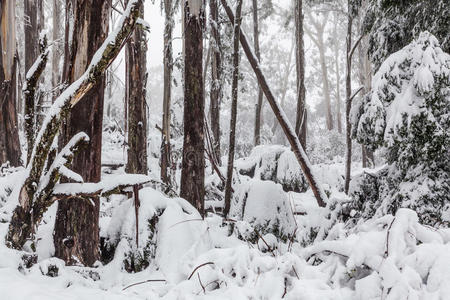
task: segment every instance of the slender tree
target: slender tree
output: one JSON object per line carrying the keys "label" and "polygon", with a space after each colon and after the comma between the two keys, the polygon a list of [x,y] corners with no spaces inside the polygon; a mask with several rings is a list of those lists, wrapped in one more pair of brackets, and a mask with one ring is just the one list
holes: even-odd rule
{"label": "slender tree", "polygon": [[204,168],[205,164],[204,149],[204,102],[202,64],[203,66],[203,33],[205,25],[204,22],[204,4],[203,0],[186,0],[184,3],[184,59],[185,63],[184,72],[184,133],[180,196],[184,198],[192,204],[203,216],[204,212],[204,196],[205,192],[204,185]]}
{"label": "slender tree", "polygon": [[52,21],[52,37],[54,44],[52,50],[52,77],[53,97],[52,101],[57,97],[59,93],[58,89],[61,79],[60,64],[61,58],[63,51],[60,40],[63,36],[61,30],[61,26],[62,22],[61,21],[62,15],[61,0],[53,0],[53,7],[52,12],[53,10]]}
{"label": "slender tree", "polygon": [[172,0],[165,0],[163,1],[165,16],[164,39],[164,55],[163,59],[164,73],[163,108],[162,135],[161,158],[161,179],[165,184],[170,184],[171,180],[170,175],[171,160],[170,131],[170,120],[171,94],[172,72],[173,68],[172,45],[172,38],[174,23],[173,16],[174,18],[174,11],[175,5]]}
{"label": "slender tree", "polygon": [[[129,173],[147,174],[147,128],[146,85],[147,77],[146,54],[147,49],[146,42],[146,37],[143,25],[137,25],[127,44],[125,50],[126,71],[125,76],[125,96],[127,99],[129,116],[128,117],[128,150],[126,171]],[[140,14],[141,18],[144,14],[144,7],[141,5]]]}
{"label": "slender tree", "polygon": [[0,50],[1,56],[0,63],[0,166],[8,161],[13,166],[19,166],[21,162],[21,150],[19,141],[18,126],[18,118],[16,109],[17,95],[17,65],[16,46],[15,23],[15,1],[11,0],[0,0]]}
{"label": "slender tree", "polygon": [[233,177],[233,170],[235,150],[235,135],[236,129],[237,109],[238,91],[239,69],[239,42],[241,21],[242,0],[238,0],[236,10],[234,21],[233,48],[233,66],[232,89],[232,104],[230,122],[229,143],[229,147],[227,171],[227,178],[225,192],[225,197],[224,216],[228,216],[231,204],[232,185]]}
{"label": "slender tree", "polygon": [[335,91],[336,99],[336,117],[338,133],[342,134],[342,124],[341,101],[341,93],[340,92],[341,78],[339,62],[340,63],[339,51],[340,45],[339,41],[338,28],[339,20],[338,18],[339,14],[337,11],[335,14],[334,31],[333,29],[334,40],[334,44],[333,46],[334,50],[335,62],[336,84],[336,93]]}
{"label": "slender tree", "polygon": [[[110,1],[97,0],[66,0],[66,18],[67,22],[65,34],[65,55],[63,81],[69,84],[73,82],[85,72],[95,52],[102,44],[108,33]],[[92,197],[94,207],[90,202],[77,199],[59,202],[55,224],[54,240],[55,248],[55,255],[70,264],[79,262],[85,265],[92,265],[99,257],[98,247],[99,243],[99,197]],[[84,96],[86,100],[78,104],[71,110],[70,115],[65,121],[63,126],[62,139],[66,143],[72,136],[81,131],[85,132],[90,138],[89,145],[78,151],[73,160],[73,170],[82,176],[84,182],[99,182],[101,175],[101,161],[102,127],[105,80],[105,76],[101,74],[101,79],[96,83],[95,87]]]}
{"label": "slender tree", "polygon": [[[260,86],[258,92],[258,97],[257,102],[255,108],[255,117],[254,140],[254,144],[255,146],[260,144],[261,117],[262,111],[263,92]],[[258,9],[258,5],[257,0],[252,0],[253,14],[253,26],[254,48],[255,54],[259,62],[261,62],[260,54],[259,37],[259,30]]]}
{"label": "slender tree", "polygon": [[215,158],[218,164],[221,165],[221,161],[220,140],[221,136],[220,127],[220,106],[222,98],[222,85],[223,81],[222,68],[222,61],[221,44],[220,33],[219,12],[217,0],[210,0],[210,22],[211,31],[210,48],[212,49],[211,66],[211,80],[210,105],[210,121],[213,138],[213,145],[212,145]]}
{"label": "slender tree", "polygon": [[304,38],[303,22],[304,18],[303,13],[303,0],[295,0],[295,37],[296,61],[297,83],[297,105],[296,122],[295,129],[303,148],[306,149],[307,120],[306,100],[305,77],[305,56],[304,43],[303,36]]}
{"label": "slender tree", "polygon": [[309,21],[312,25],[314,29],[314,33],[305,26],[305,31],[316,46],[319,52],[319,56],[320,68],[321,68],[323,95],[326,108],[326,123],[328,131],[334,128],[332,113],[331,108],[330,87],[329,86],[328,69],[325,52],[326,52],[326,47],[324,37],[325,28],[327,24],[329,16],[329,12],[324,12],[323,17],[321,21],[316,20],[312,15],[310,10],[307,10],[309,19]]}

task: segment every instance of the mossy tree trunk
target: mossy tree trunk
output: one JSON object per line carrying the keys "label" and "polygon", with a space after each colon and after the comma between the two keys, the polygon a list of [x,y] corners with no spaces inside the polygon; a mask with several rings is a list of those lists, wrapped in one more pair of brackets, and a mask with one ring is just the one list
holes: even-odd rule
{"label": "mossy tree trunk", "polygon": [[[67,25],[65,40],[66,45],[64,66],[63,81],[69,84],[73,82],[85,72],[94,54],[106,38],[108,33],[109,15],[110,5],[109,1],[95,0],[84,1],[80,0],[66,0],[66,23],[74,26]],[[99,257],[99,229],[98,225],[99,213],[99,199],[95,196],[92,200],[96,206],[91,205],[88,201],[67,200],[59,202],[55,223],[54,239],[55,249],[55,256],[60,258],[70,265],[79,262],[85,265],[92,265]],[[105,81],[103,73],[95,86],[84,96],[85,100],[74,107],[64,122],[62,136],[64,144],[74,135],[81,131],[86,133],[90,138],[89,145],[78,152],[73,161],[73,170],[82,176],[84,182],[99,182],[101,178],[101,161],[102,127]]]}
{"label": "mossy tree trunk", "polygon": [[203,33],[205,25],[204,22],[205,13],[203,0],[186,0],[184,7],[184,59],[185,63],[184,72],[184,132],[183,151],[180,196],[189,201],[203,216],[204,212],[204,196],[205,192],[204,183],[205,162],[204,151],[205,146],[204,141],[204,104],[203,73]]}

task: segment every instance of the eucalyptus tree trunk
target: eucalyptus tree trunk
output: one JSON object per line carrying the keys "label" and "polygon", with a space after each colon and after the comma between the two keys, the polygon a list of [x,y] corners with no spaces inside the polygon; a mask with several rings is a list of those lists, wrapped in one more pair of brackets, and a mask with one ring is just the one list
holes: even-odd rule
{"label": "eucalyptus tree trunk", "polygon": [[314,19],[310,11],[308,11],[309,20],[315,29],[314,33],[310,31],[306,31],[309,35],[311,39],[317,47],[319,51],[319,61],[321,70],[322,80],[322,84],[324,100],[326,108],[326,125],[328,130],[332,130],[334,128],[331,107],[330,90],[329,86],[328,69],[326,61],[326,46],[324,40],[324,32],[326,25],[328,21],[328,11],[324,15],[324,19],[320,22]]}
{"label": "eucalyptus tree trunk", "polygon": [[164,55],[163,59],[164,71],[163,110],[162,133],[161,162],[161,179],[164,183],[169,184],[171,183],[170,172],[171,164],[170,127],[171,113],[170,115],[171,99],[171,89],[173,65],[172,48],[172,38],[174,23],[173,17],[174,15],[174,5],[172,0],[164,0],[165,21],[164,36]]}
{"label": "eucalyptus tree trunk", "polygon": [[54,42],[52,53],[52,83],[53,91],[52,100],[54,101],[59,94],[58,87],[60,83],[61,79],[60,65],[60,61],[62,51],[61,47],[61,43],[60,39],[62,38],[61,30],[60,28],[62,24],[61,19],[62,10],[60,0],[53,0],[52,19],[53,21],[52,38]]}
{"label": "eucalyptus tree trunk", "polygon": [[[108,34],[109,14],[110,5],[109,1],[95,0],[66,0],[66,16],[65,51],[63,82],[70,84],[82,75],[87,68],[95,52],[102,44]],[[99,197],[91,198],[95,205],[93,206],[87,201],[68,200],[59,202],[56,219],[54,237],[55,255],[70,264],[80,262],[85,265],[92,265],[99,257],[98,247],[99,243]],[[84,101],[79,103],[71,110],[70,115],[64,122],[62,130],[62,140],[66,142],[74,135],[82,130],[90,137],[89,145],[78,151],[73,160],[73,170],[82,176],[85,182],[99,182],[101,175],[101,158],[102,130],[105,78],[104,73],[98,82],[84,97]]]}
{"label": "eucalyptus tree trunk", "polygon": [[184,133],[180,196],[184,198],[188,201],[199,211],[201,215],[204,215],[204,196],[205,192],[204,185],[204,168],[205,164],[204,149],[204,111],[203,66],[203,32],[205,27],[204,20],[205,9],[203,0],[187,0],[184,4],[184,82]]}
{"label": "eucalyptus tree trunk", "polygon": [[[143,26],[138,25],[128,41],[125,50],[126,71],[125,74],[125,95],[128,105],[128,150],[126,172],[136,174],[147,174],[148,170],[147,165],[147,131],[146,86],[147,77],[146,54],[147,50],[146,41],[146,37]],[[144,6],[140,7],[140,17],[143,18],[144,14]]]}
{"label": "eucalyptus tree trunk", "polygon": [[296,61],[297,83],[297,104],[296,123],[295,127],[296,133],[300,141],[303,148],[306,149],[307,121],[306,98],[306,92],[304,80],[305,78],[305,63],[304,36],[303,23],[304,19],[303,12],[303,0],[295,0],[295,29]]}
{"label": "eucalyptus tree trunk", "polygon": [[[352,89],[351,83],[352,53],[352,31],[353,17],[352,17],[349,8],[348,15],[347,33],[346,42],[346,153],[345,176],[345,184],[344,188],[347,195],[348,193],[351,174],[351,162],[352,150],[351,127],[351,123],[350,116],[352,101],[351,97]],[[350,3],[348,6],[350,7]]]}
{"label": "eucalyptus tree trunk", "polygon": [[21,150],[18,131],[18,118],[16,108],[17,96],[17,68],[15,22],[15,1],[11,0],[0,0],[0,51],[1,55],[0,62],[0,166],[8,161],[13,166],[19,166],[21,163]]}
{"label": "eucalyptus tree trunk", "polygon": [[[262,108],[263,92],[261,88],[258,83],[259,88],[258,91],[258,97],[255,112],[255,117],[254,140],[254,145],[256,146],[260,144],[261,117],[262,113]],[[258,9],[257,0],[252,0],[253,10],[253,26],[254,48],[255,54],[259,62],[261,61],[260,57],[259,36],[259,30]]]}
{"label": "eucalyptus tree trunk", "polygon": [[211,39],[210,42],[210,46],[212,50],[211,65],[211,73],[212,79],[210,97],[210,121],[213,138],[213,144],[212,146],[215,158],[218,164],[221,165],[221,161],[220,140],[221,136],[220,127],[220,105],[222,97],[222,86],[223,82],[222,67],[222,60],[220,32],[219,13],[217,0],[210,0]]}
{"label": "eucalyptus tree trunk", "polygon": [[336,116],[338,133],[342,134],[342,122],[341,103],[340,86],[341,82],[339,62],[339,40],[337,28],[338,28],[338,14],[336,11],[335,16],[335,21],[333,35],[334,33],[334,46],[333,44],[334,50],[335,62],[336,84],[336,110],[337,114]]}
{"label": "eucalyptus tree trunk", "polygon": [[229,147],[227,171],[227,178],[225,192],[225,204],[223,213],[226,218],[230,210],[231,203],[233,174],[234,157],[235,151],[235,139],[237,111],[238,90],[239,70],[239,43],[241,20],[242,0],[238,0],[236,10],[234,21],[233,50],[233,67],[232,90],[232,103],[230,123],[229,143]]}

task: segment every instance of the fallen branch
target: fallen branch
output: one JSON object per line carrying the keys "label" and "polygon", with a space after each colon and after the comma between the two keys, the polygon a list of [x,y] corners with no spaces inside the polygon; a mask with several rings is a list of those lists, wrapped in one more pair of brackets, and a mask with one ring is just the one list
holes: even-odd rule
{"label": "fallen branch", "polygon": [[208,262],[204,263],[196,267],[192,272],[188,278],[188,280],[190,280],[196,271],[200,268],[204,266],[214,264],[213,262]]}
{"label": "fallen branch", "polygon": [[132,284],[122,289],[122,291],[123,291],[131,287],[142,284],[150,282],[166,282],[166,280],[162,279],[149,279],[151,280],[147,280],[140,282]]}

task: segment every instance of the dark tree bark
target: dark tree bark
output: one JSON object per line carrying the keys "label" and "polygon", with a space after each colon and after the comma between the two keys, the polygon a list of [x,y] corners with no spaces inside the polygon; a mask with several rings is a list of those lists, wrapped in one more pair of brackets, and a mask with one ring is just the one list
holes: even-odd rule
{"label": "dark tree bark", "polygon": [[[262,108],[263,92],[260,86],[258,92],[258,97],[255,109],[255,117],[254,140],[254,145],[256,146],[260,144],[261,117],[262,113]],[[253,26],[254,48],[255,54],[257,58],[259,63],[261,61],[260,57],[259,36],[259,30],[258,9],[257,0],[252,0],[253,10]]]}
{"label": "dark tree bark", "polygon": [[233,51],[233,66],[232,89],[232,103],[230,123],[229,143],[229,147],[227,171],[227,178],[225,192],[225,197],[224,216],[227,217],[230,210],[232,190],[233,172],[235,148],[235,135],[236,129],[237,109],[238,91],[239,69],[239,43],[241,20],[242,0],[238,0],[236,10],[234,22]]}
{"label": "dark tree bark", "polygon": [[[277,102],[272,92],[260,67],[257,59],[253,53],[245,36],[241,29],[240,42],[242,47],[251,66],[266,97],[286,136],[305,176],[311,188],[319,206],[323,207],[326,205],[327,197],[319,182],[314,175],[308,158],[296,134],[294,129],[289,122],[286,115]],[[220,0],[231,22],[234,22],[234,15],[226,0]]]}
{"label": "dark tree bark", "polygon": [[174,15],[174,5],[172,0],[164,0],[165,21],[164,36],[164,57],[163,57],[164,73],[163,108],[162,140],[161,153],[161,180],[165,183],[171,185],[171,181],[170,170],[172,162],[171,161],[170,128],[171,112],[170,114],[171,100],[171,89],[173,65],[172,46],[172,38],[174,23],[173,17]]}
{"label": "dark tree bark", "polygon": [[15,1],[9,0],[0,0],[0,51],[1,55],[0,64],[0,166],[8,161],[13,166],[19,166],[21,163],[21,150],[19,141],[18,126],[18,118],[16,108],[17,96],[17,65],[16,48],[15,25]]}
{"label": "dark tree bark", "polygon": [[[95,0],[66,0],[66,19],[73,27],[67,25],[65,37],[66,41],[63,81],[71,84],[85,72],[94,54],[104,41],[108,33],[109,13],[110,5],[109,1]],[[55,255],[70,264],[74,264],[78,261],[85,265],[92,265],[99,257],[98,247],[99,243],[99,229],[98,225],[99,213],[99,197],[93,197],[94,207],[88,201],[72,200],[61,201],[58,206],[54,233]],[[63,140],[67,141],[75,134],[81,131],[85,132],[90,138],[89,145],[77,153],[73,162],[73,170],[82,176],[85,182],[99,182],[101,175],[101,156],[102,128],[105,76],[101,75],[101,80],[84,96],[85,100],[74,107],[65,122],[62,134]]]}
{"label": "dark tree bark", "polygon": [[[19,203],[13,213],[6,238],[6,243],[8,247],[21,250],[27,240],[33,239],[32,234],[41,221],[44,214],[53,203],[59,199],[52,198],[53,188],[58,181],[61,174],[58,169],[64,164],[71,161],[78,144],[89,139],[85,133],[77,133],[55,158],[56,151],[52,146],[57,135],[60,130],[63,118],[67,117],[72,108],[82,100],[86,94],[100,82],[103,74],[117,56],[135,27],[139,13],[139,9],[143,0],[137,0],[129,4],[126,9],[126,16],[120,22],[117,28],[111,36],[111,40],[106,41],[96,52],[92,61],[85,73],[68,87],[55,101],[45,120],[44,125],[39,131],[33,152],[25,181],[18,196]],[[36,183],[41,184],[44,192],[37,193]],[[74,243],[70,238],[65,241],[70,244]],[[63,163],[60,156],[66,156]],[[56,167],[53,162],[58,162]],[[99,188],[99,193],[104,189]]]}
{"label": "dark tree bark", "polygon": [[184,198],[188,201],[199,211],[201,215],[204,215],[204,168],[205,164],[204,149],[204,104],[202,64],[203,54],[204,8],[203,0],[187,0],[184,4],[184,59],[185,63],[184,72],[184,134],[182,166],[180,196]]}
{"label": "dark tree bark", "polygon": [[[145,33],[142,26],[136,26],[136,27],[126,46],[125,58],[126,64],[125,84],[129,115],[128,116],[128,158],[126,169],[126,173],[143,174],[147,174],[147,131],[146,98],[146,85],[147,77],[146,54],[147,49]],[[143,17],[144,13],[143,5],[140,12],[140,16]]]}
{"label": "dark tree bark", "polygon": [[295,0],[295,28],[296,60],[297,82],[297,102],[296,125],[295,127],[296,133],[299,138],[303,148],[306,149],[307,120],[306,99],[306,92],[304,80],[305,76],[305,58],[304,43],[303,36],[304,38],[303,23],[304,18],[303,13],[303,0]]}
{"label": "dark tree bark", "polygon": [[211,39],[210,46],[212,50],[211,65],[211,77],[210,107],[210,121],[213,138],[213,144],[212,146],[215,158],[219,166],[222,164],[221,161],[220,140],[221,136],[220,127],[220,106],[222,98],[222,86],[223,82],[222,67],[222,62],[221,43],[220,34],[219,13],[217,0],[210,0]]}

